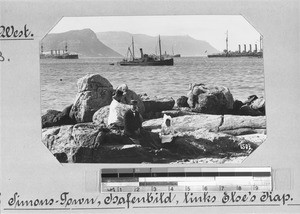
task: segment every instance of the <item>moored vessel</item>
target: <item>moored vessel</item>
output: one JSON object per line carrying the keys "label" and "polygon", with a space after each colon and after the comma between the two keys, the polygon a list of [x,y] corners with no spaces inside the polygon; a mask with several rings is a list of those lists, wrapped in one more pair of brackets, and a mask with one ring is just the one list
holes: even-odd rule
{"label": "moored vessel", "polygon": [[50,53],[45,54],[43,48],[43,44],[42,43],[41,48],[40,59],[52,59],[50,58],[59,59],[79,59],[78,54],[72,54],[68,52],[68,47],[66,42],[65,47],[65,49],[63,50],[50,50]]}
{"label": "moored vessel", "polygon": [[174,64],[174,62],[173,57],[171,57],[163,56],[161,53],[161,44],[160,35],[159,38],[159,52],[160,52],[159,56],[155,55],[152,55],[144,54],[142,48],[140,48],[141,57],[140,58],[136,58],[134,52],[134,41],[132,37],[132,52],[130,47],[128,48],[127,57],[129,52],[130,54],[130,58],[128,59],[124,59],[120,62],[118,64],[122,66],[173,66]]}
{"label": "moored vessel", "polygon": [[255,48],[252,52],[252,47],[250,43],[248,52],[246,49],[246,44],[244,44],[244,49],[245,50],[241,51],[241,45],[239,45],[239,50],[237,51],[232,51],[228,50],[228,32],[227,30],[226,37],[226,48],[222,53],[218,53],[206,55],[210,58],[214,57],[217,58],[217,57],[221,58],[230,57],[256,57],[261,58],[263,57],[262,42],[262,36],[260,36],[260,49],[258,52],[257,45],[258,44],[255,44]]}

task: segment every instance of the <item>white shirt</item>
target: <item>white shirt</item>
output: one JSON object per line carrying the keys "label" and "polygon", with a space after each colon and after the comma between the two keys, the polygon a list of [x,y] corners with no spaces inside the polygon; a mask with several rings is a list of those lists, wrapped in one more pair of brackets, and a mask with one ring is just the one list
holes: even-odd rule
{"label": "white shirt", "polygon": [[125,112],[131,107],[128,105],[127,105],[120,103],[114,99],[113,99],[110,105],[110,107],[108,119],[108,125],[115,124],[119,126],[124,126],[124,116]]}

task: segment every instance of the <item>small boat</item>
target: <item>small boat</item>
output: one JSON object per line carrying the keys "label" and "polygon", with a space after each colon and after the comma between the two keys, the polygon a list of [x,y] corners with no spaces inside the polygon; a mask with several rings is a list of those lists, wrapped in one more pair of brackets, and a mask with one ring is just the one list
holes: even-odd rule
{"label": "small boat", "polygon": [[134,51],[134,41],[132,37],[132,52],[129,46],[127,54],[128,57],[128,52],[129,52],[131,56],[129,60],[128,59],[124,59],[120,62],[118,64],[122,66],[172,66],[174,65],[174,61],[172,57],[171,58],[163,56],[161,53],[161,44],[160,35],[159,38],[159,48],[160,54],[159,56],[155,55],[152,55],[144,54],[142,48],[140,48],[141,56],[141,58],[135,58]]}

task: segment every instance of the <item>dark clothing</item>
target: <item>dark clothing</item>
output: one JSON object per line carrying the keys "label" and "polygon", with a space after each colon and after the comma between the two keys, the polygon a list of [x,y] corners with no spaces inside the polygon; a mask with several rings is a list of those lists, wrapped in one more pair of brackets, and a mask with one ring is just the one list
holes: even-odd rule
{"label": "dark clothing", "polygon": [[131,110],[127,110],[124,116],[124,134],[128,136],[129,137],[135,138],[138,137],[139,134],[136,132],[139,132],[142,126],[142,123],[140,115],[138,111],[134,112]]}

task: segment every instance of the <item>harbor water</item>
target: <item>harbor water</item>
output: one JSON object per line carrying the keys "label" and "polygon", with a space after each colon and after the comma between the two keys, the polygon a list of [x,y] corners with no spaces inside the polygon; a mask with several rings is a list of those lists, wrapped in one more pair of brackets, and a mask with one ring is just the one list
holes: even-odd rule
{"label": "harbor water", "polygon": [[111,63],[115,63],[122,59],[112,58],[93,58],[69,59],[64,60],[60,59],[41,59],[41,110],[44,114],[48,109],[61,110],[65,107],[73,103],[77,92],[77,80],[87,74],[99,74],[109,80],[115,89],[120,84],[126,83],[130,89],[134,91],[138,94],[142,93],[146,93],[150,96],[173,97],[175,100],[181,96],[186,96],[190,83],[202,83],[213,86],[224,86],[229,88],[234,98],[239,100],[244,101],[251,95],[264,96],[264,83],[263,58],[218,58],[196,57],[182,57],[180,58],[174,58],[174,66],[137,66],[133,67],[129,66],[109,65]]}

